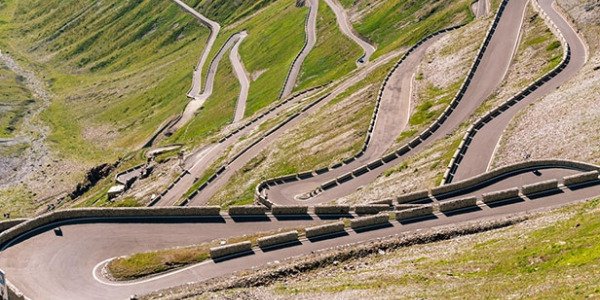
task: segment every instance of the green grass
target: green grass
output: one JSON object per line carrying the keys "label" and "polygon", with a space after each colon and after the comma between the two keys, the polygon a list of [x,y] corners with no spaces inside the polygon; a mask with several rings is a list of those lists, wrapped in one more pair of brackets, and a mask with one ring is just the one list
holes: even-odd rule
{"label": "green grass", "polygon": [[423,99],[428,99],[419,104],[414,110],[409,120],[409,125],[415,126],[432,123],[435,118],[439,116],[454,98],[461,85],[463,80],[462,79],[451,84],[446,88],[442,89],[430,84],[426,88]]}
{"label": "green grass", "polygon": [[317,42],[315,46],[304,61],[296,90],[302,90],[314,86],[321,85],[348,73],[356,68],[356,62],[362,54],[362,49],[343,34],[340,30],[334,13],[324,1],[320,1],[319,5],[317,23]]}
{"label": "green grass", "polygon": [[[250,116],[258,110],[268,105],[277,99],[282,88],[289,69],[295,57],[303,46],[305,37],[304,24],[308,9],[304,7],[295,7],[295,0],[278,0],[260,11],[252,19],[246,19],[242,22],[222,29],[209,56],[210,61],[230,35],[246,29],[248,35],[240,46],[239,50],[241,59],[249,75],[251,80],[245,115]],[[256,75],[262,73],[254,81],[252,75]],[[208,64],[204,67],[203,74],[208,70]],[[215,92],[219,89],[219,85],[215,85]]]}
{"label": "green grass", "polygon": [[209,18],[217,22],[222,25],[228,25],[240,19],[251,15],[258,10],[267,6],[277,0],[237,1],[223,1],[201,0],[193,0],[185,2],[191,6],[202,12]]}
{"label": "green grass", "polygon": [[169,139],[165,140],[164,144],[177,143],[182,143],[190,145],[198,145],[209,138],[216,139],[216,135],[221,128],[232,122],[236,104],[240,89],[239,83],[233,73],[233,69],[227,53],[223,58],[220,64],[215,77],[215,88],[211,97],[205,102],[204,106],[190,122],[172,135]]}
{"label": "green grass", "polygon": [[14,136],[14,134],[18,129],[29,107],[35,102],[32,98],[32,94],[27,87],[24,78],[17,75],[0,62],[0,138],[6,138]]}
{"label": "green grass", "polygon": [[[215,240],[215,241],[184,247],[137,253],[127,256],[114,259],[107,264],[107,269],[112,277],[117,280],[131,280],[159,273],[197,263],[210,259],[210,248],[219,246],[221,240]],[[237,236],[224,239],[228,244],[238,243],[244,241],[250,241],[255,247],[257,244],[257,240],[261,237],[272,235],[278,233],[296,230],[303,234],[304,227],[285,227],[277,230],[263,232],[259,232],[249,235]]]}
{"label": "green grass", "polygon": [[[359,260],[363,263],[348,262],[357,268],[346,271],[331,269],[320,270],[315,274],[306,274],[305,280],[295,280],[268,286],[262,292],[272,292],[278,295],[295,295],[327,297],[334,297],[344,290],[377,298],[401,293],[408,298],[433,299],[442,298],[496,299],[500,298],[573,299],[596,298],[600,292],[598,264],[600,260],[600,236],[599,199],[591,202],[553,211],[550,216],[563,212],[572,213],[572,216],[557,222],[548,221],[534,228],[527,228],[523,225],[518,225],[494,232],[480,234],[473,237],[444,241],[430,245],[419,245]],[[453,249],[443,256],[436,252],[444,249]]]}
{"label": "green grass", "polygon": [[[52,107],[43,114],[42,118],[51,125],[51,145],[64,156],[78,160],[95,162],[113,160],[117,155],[126,153],[142,144],[163,121],[182,110],[186,102],[185,93],[189,87],[193,64],[199,56],[208,31],[194,19],[169,2],[161,1],[22,1],[8,0],[0,13],[0,33],[3,47],[31,67],[47,81],[55,97]],[[93,138],[83,138],[83,128],[100,128],[106,132],[100,136],[110,135],[108,142],[99,143]]]}
{"label": "green grass", "polygon": [[[250,204],[254,201],[254,187],[262,180],[283,175],[326,166],[352,156],[362,148],[374,106],[380,83],[395,62],[391,62],[380,67],[364,80],[359,82],[334,99],[315,114],[304,121],[269,148],[261,153],[233,175],[230,180],[208,203],[223,206]],[[365,88],[360,97],[355,97],[349,100],[350,96]],[[334,115],[337,122],[330,122]]]}
{"label": "green grass", "polygon": [[474,17],[470,8],[471,1],[467,0],[457,1],[453,0],[429,1],[425,0],[403,1],[387,0],[368,12],[354,27],[360,34],[376,44],[377,48],[373,58],[377,57],[400,47],[412,45],[425,36],[443,28],[472,20]]}
{"label": "green grass", "polygon": [[542,18],[530,6],[527,8],[526,23],[526,30],[523,35],[523,40],[519,43],[518,52],[533,51],[536,59],[542,60],[546,63],[539,66],[535,64],[536,71],[533,75],[537,78],[542,76],[550,71],[561,63],[563,50],[560,43],[557,38],[548,27]]}
{"label": "green grass", "polygon": [[19,185],[12,187],[8,188],[4,188],[0,190],[0,213],[10,213],[11,218],[26,217],[32,215],[35,211],[39,204],[35,200],[35,195],[28,191],[27,187],[23,185]]}
{"label": "green grass", "polygon": [[109,262],[107,269],[110,275],[117,280],[131,280],[166,271],[183,266],[204,261],[210,258],[208,245],[196,246],[156,251],[152,252],[139,253],[123,258],[118,258]]}

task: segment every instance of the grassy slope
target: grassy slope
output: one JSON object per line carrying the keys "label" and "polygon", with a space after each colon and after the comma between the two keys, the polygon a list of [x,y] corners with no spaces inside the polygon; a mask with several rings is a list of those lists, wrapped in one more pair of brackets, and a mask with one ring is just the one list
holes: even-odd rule
{"label": "grassy slope", "polygon": [[300,90],[326,83],[348,73],[356,68],[356,62],[362,53],[360,47],[343,35],[339,29],[335,15],[329,7],[324,1],[320,1],[317,22],[317,43],[304,62],[297,86],[295,90]]}
{"label": "grassy slope", "polygon": [[[289,0],[280,0],[266,6],[270,1],[261,1],[252,6],[247,2],[238,8],[235,14],[228,16],[222,16],[209,13],[208,16],[218,20],[223,20],[223,27],[209,56],[211,61],[220,48],[232,34],[244,30],[248,31],[248,37],[244,39],[239,49],[241,58],[247,71],[251,77],[251,81],[246,110],[246,115],[250,115],[267,105],[276,100],[290,65],[295,56],[302,46],[304,39],[304,30],[297,30],[304,27],[304,20],[309,10],[295,7],[294,2]],[[230,65],[227,54],[221,62],[213,90],[213,96],[207,101],[203,110],[186,126],[181,129],[165,142],[189,143],[196,145],[202,143],[204,138],[211,136],[232,121],[234,107],[220,102],[233,100],[234,106],[239,92],[239,86],[230,66],[227,74],[221,72],[223,65]],[[197,3],[189,3],[200,9],[207,3],[201,1]],[[249,15],[250,10],[259,12],[251,18],[239,18]],[[252,74],[265,71],[253,81]],[[203,75],[207,72],[209,64],[204,65]]]}
{"label": "grassy slope", "polygon": [[[8,14],[0,28],[3,38],[2,47],[8,48],[20,58],[37,67],[37,71],[47,80],[56,96],[50,108],[43,114],[43,118],[51,125],[53,130],[50,140],[61,155],[87,161],[101,161],[129,150],[143,142],[165,119],[181,110],[186,102],[185,92],[188,88],[193,64],[199,55],[207,35],[207,30],[173,4],[163,1],[33,1],[25,2],[10,0],[4,9],[14,11],[14,15]],[[84,129],[93,127],[100,132],[85,133],[90,139],[83,139]],[[97,137],[108,138],[105,143],[97,143]]]}
{"label": "grassy slope", "polygon": [[[241,45],[239,51],[247,72],[251,75],[251,82],[247,104],[246,115],[251,115],[258,110],[276,100],[282,87],[292,61],[303,46],[305,34],[304,29],[305,18],[308,13],[308,9],[304,7],[296,7],[294,0],[278,0],[260,11],[252,17],[226,27],[222,30],[209,57],[211,59],[215,56],[218,50],[232,34],[244,30],[248,31],[248,36]],[[254,77],[259,74],[258,79]]]}
{"label": "grassy slope", "polygon": [[27,88],[23,78],[17,75],[7,68],[4,64],[0,63],[0,138],[11,137],[17,131],[22,119],[27,111],[28,106],[33,103],[31,92]]}
{"label": "grassy slope", "polygon": [[[543,21],[537,17],[532,9],[528,7],[521,40],[514,60],[505,79],[498,90],[480,107],[470,119],[466,121],[451,135],[433,144],[427,151],[420,153],[386,172],[374,182],[357,192],[344,198],[342,202],[356,202],[367,201],[382,194],[388,196],[418,189],[430,188],[440,183],[446,168],[460,142],[467,128],[474,120],[511,96],[544,74],[551,68],[556,65],[555,57],[561,55],[561,48],[549,47],[557,42],[556,37],[551,34]],[[421,103],[415,109],[411,118],[411,127],[400,136],[398,142],[405,141],[428,125],[446,106],[429,105],[430,99],[436,102],[453,97],[459,87],[456,83],[444,89],[444,95],[440,99],[428,85],[418,93]],[[456,46],[466,42],[462,38],[458,38],[452,43],[441,49],[441,53],[457,51]],[[540,42],[539,36],[543,36],[544,40]]]}
{"label": "grassy slope", "polygon": [[172,137],[165,141],[165,143],[174,142],[184,143],[190,145],[197,145],[213,135],[232,121],[240,88],[238,81],[234,75],[228,52],[223,58],[219,65],[215,79],[215,84],[219,88],[215,88],[212,96],[205,102],[204,106],[191,121],[174,134]]}
{"label": "grassy slope", "polygon": [[[600,260],[600,200],[590,202],[557,210],[527,222],[502,229],[431,244],[413,246],[366,258],[342,263],[343,267],[329,266],[291,280],[261,288],[260,295],[267,298],[279,297],[290,298],[360,298],[364,297],[384,299],[393,294],[408,298],[430,299],[465,298],[473,299],[526,298],[550,299],[563,298],[571,299],[596,298],[600,292],[598,264]],[[219,297],[251,296],[256,290],[243,289],[220,292]]]}
{"label": "grassy slope", "polygon": [[[356,107],[350,104],[346,110],[335,111],[334,105],[329,105],[324,108],[316,115],[303,122],[261,155],[255,158],[233,176],[229,182],[209,203],[225,205],[252,203],[254,186],[261,180],[277,176],[326,165],[348,156],[359,150],[362,145],[372,110],[372,106],[376,96],[378,86],[385,75],[389,66],[381,68],[375,75],[353,87],[351,91],[356,91],[370,84],[376,83],[365,95],[362,103]],[[345,137],[334,147],[330,147],[325,150],[315,151],[317,144],[324,144],[335,136],[341,136]],[[430,19],[425,19],[415,26],[411,22],[415,20],[403,18],[402,21],[410,22],[408,26],[418,28],[429,24]],[[417,32],[423,36],[411,36],[410,41],[422,38],[430,31]],[[352,93],[348,92],[336,100],[340,101],[353,102],[345,99]],[[332,113],[340,119],[334,124],[329,121]],[[430,16],[432,20],[437,20],[444,13],[435,13]],[[388,9],[382,6],[370,14],[375,15],[381,15],[380,9]],[[461,7],[465,3],[460,2],[452,7]],[[470,18],[470,14],[464,13],[461,18]],[[448,97],[442,97],[441,102],[448,102]],[[310,153],[310,157],[301,154],[306,152]],[[342,126],[338,124],[347,124],[350,126]],[[331,23],[330,27],[337,24]],[[451,23],[445,21],[446,25]],[[453,23],[456,19],[452,18]]]}
{"label": "grassy slope", "polygon": [[[403,46],[415,44],[422,37],[448,26],[462,22],[466,19],[472,19],[473,15],[470,9],[470,5],[471,1],[463,0],[459,1],[451,0],[445,0],[433,2],[426,0],[404,1],[387,0],[377,6],[365,16],[354,27],[360,34],[375,43],[377,48],[373,58]],[[361,6],[360,0],[357,6]]]}

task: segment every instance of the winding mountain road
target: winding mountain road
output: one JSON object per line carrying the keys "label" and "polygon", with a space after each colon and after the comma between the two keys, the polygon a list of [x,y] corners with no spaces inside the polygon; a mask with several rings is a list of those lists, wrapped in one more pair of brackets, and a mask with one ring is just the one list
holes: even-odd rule
{"label": "winding mountain road", "polygon": [[[322,192],[308,199],[301,199],[302,203],[309,204],[325,203],[354,192],[358,188],[373,181],[386,170],[396,165],[411,155],[424,149],[436,141],[451,133],[479,107],[496,89],[505,77],[518,43],[520,30],[523,20],[527,1],[509,1],[502,15],[495,31],[475,71],[473,78],[467,87],[461,101],[438,129],[422,142],[405,153],[383,165],[373,169],[368,172]],[[328,172],[297,181],[270,186],[265,192],[268,199],[277,204],[288,204],[297,203],[302,196],[313,192],[325,183],[358,168],[365,166],[367,161],[383,154],[381,151],[392,150],[379,147],[380,151],[374,152],[367,151],[364,156],[339,168],[333,169]],[[374,134],[370,141],[369,148],[379,145],[389,145],[397,135],[391,136]],[[384,118],[387,113],[386,109],[381,109],[378,118]],[[377,120],[376,127],[382,123]],[[395,116],[388,116],[392,121]]]}
{"label": "winding mountain road", "polygon": [[[505,216],[517,213],[547,209],[600,196],[600,179],[596,178],[592,183],[575,187],[561,185],[551,193],[532,199],[520,193],[518,199],[487,206],[480,201],[475,209],[446,215],[436,210],[432,217],[408,223],[392,221],[388,227],[364,231],[346,230],[346,234],[338,237],[318,240],[301,239],[299,243],[267,252],[255,247],[253,254],[219,262],[211,260],[159,276],[134,282],[111,282],[100,272],[104,263],[112,258],[137,252],[194,244],[246,234],[289,227],[307,226],[326,221],[313,214],[288,218],[277,218],[268,213],[265,219],[233,219],[224,213],[221,217],[84,218],[52,223],[29,231],[1,246],[0,267],[6,272],[8,280],[28,297],[35,299],[87,299],[126,298],[133,294],[144,294],[155,290],[213,278],[326,249],[342,245],[366,242],[375,239],[413,232],[417,230]],[[474,112],[502,82],[514,54],[527,1],[510,0],[500,19],[495,32],[486,48],[462,99],[438,129],[408,152],[362,175],[340,184],[304,201],[296,200],[297,196],[342,173],[365,164],[362,159],[309,179],[276,185],[267,190],[268,198],[275,203],[321,203],[349,193],[359,187],[372,181],[386,169],[452,132]],[[468,171],[478,176],[485,171],[493,153],[493,146],[515,111],[565,82],[579,70],[586,57],[579,37],[552,5],[552,0],[539,0],[541,6],[565,37],[573,55],[567,67],[557,76],[544,83],[539,89],[510,109],[505,111],[481,129],[478,135],[491,136],[490,140],[475,138],[460,166],[467,169],[456,178],[469,178]],[[393,74],[383,94],[371,141],[363,157],[376,158],[386,153],[409,115],[410,88],[415,68],[428,46],[435,41],[435,37],[422,44],[408,56]],[[481,183],[455,190],[451,197],[443,199],[429,198],[436,208],[440,202],[476,195],[480,200],[483,193],[554,179],[563,184],[563,177],[572,175],[600,167],[581,168],[569,163],[562,165],[545,165],[541,162],[536,165],[506,170]],[[235,160],[216,182],[193,199],[195,205],[202,204],[238,169],[281,134],[298,123],[301,118],[296,118]],[[314,113],[323,105],[359,80],[363,79],[379,66],[393,59],[395,55],[388,55],[368,64],[353,76],[334,88],[331,93],[315,105],[304,111],[303,115]],[[236,139],[225,139],[198,152],[187,161],[192,170],[206,157],[216,157],[217,149],[231,143]],[[63,233],[58,235],[52,230],[59,226]],[[484,153],[479,158],[469,153]],[[190,174],[180,181],[193,179]],[[274,110],[284,111],[282,106]],[[8,235],[4,231],[0,237]]]}
{"label": "winding mountain road", "polygon": [[479,129],[469,145],[466,153],[459,165],[454,175],[454,180],[461,180],[484,172],[487,170],[494,155],[495,147],[489,145],[497,145],[502,135],[504,129],[518,112],[525,107],[555,90],[578,73],[586,62],[586,54],[585,45],[577,33],[563,17],[554,9],[552,0],[539,0],[539,4],[561,32],[570,48],[571,56],[569,63],[566,68],[556,76],[545,83],[516,104],[503,112]]}
{"label": "winding mountain road", "polygon": [[240,84],[240,91],[237,102],[233,122],[236,123],[243,119],[245,113],[246,103],[248,96],[250,81],[239,54],[239,47],[242,41],[247,37],[247,33],[244,30],[240,35],[237,41],[231,50],[229,57],[234,70],[236,76]]}
{"label": "winding mountain road", "polygon": [[300,53],[294,61],[290,69],[283,88],[280,98],[286,98],[290,96],[296,84],[303,62],[315,46],[317,37],[316,26],[319,0],[306,0],[306,5],[308,5],[310,10],[305,24],[306,38],[305,44]]}
{"label": "winding mountain road", "polygon": [[[295,218],[281,219],[268,215],[266,219],[233,219],[227,215],[220,217],[172,218],[102,218],[80,219],[49,224],[5,245],[0,255],[0,264],[12,284],[28,297],[35,299],[122,299],[134,294],[144,294],[155,290],[184,284],[188,282],[205,280],[301,255],[342,245],[367,242],[374,239],[409,233],[421,229],[500,217],[515,213],[550,208],[591,198],[600,194],[600,184],[575,189],[561,187],[560,192],[533,200],[522,196],[520,201],[490,206],[480,203],[476,209],[457,214],[444,214],[437,211],[433,217],[410,223],[390,222],[391,226],[373,230],[359,232],[348,229],[346,235],[317,241],[302,239],[300,243],[279,249],[266,251],[255,248],[253,254],[220,262],[208,261],[152,278],[131,282],[113,282],[105,278],[101,272],[104,262],[112,258],[137,252],[208,242],[213,240],[288,227],[308,226],[327,221],[315,215],[301,216]],[[541,169],[538,176],[528,170],[521,171],[470,192],[455,197],[464,197],[505,188],[578,173],[577,170],[558,168]],[[62,234],[57,236],[53,229],[60,226]]]}
{"label": "winding mountain road", "polygon": [[220,24],[211,20],[195,10],[191,7],[186,4],[181,0],[171,0],[176,4],[184,10],[192,15],[198,20],[209,28],[211,32],[207,43],[205,47],[201,57],[194,71],[193,75],[192,86],[187,96],[195,100],[199,98],[201,93],[202,71],[207,59],[210,52],[215,42],[221,28]]}
{"label": "winding mountain road", "polygon": [[[213,91],[215,77],[218,70],[218,67],[225,53],[240,43],[242,39],[247,36],[247,32],[239,32],[232,35],[223,45],[219,50],[209,66],[206,83],[203,92],[188,103],[181,117],[169,130],[174,131],[181,128],[191,120],[199,109],[203,106],[205,101],[212,95]],[[234,70],[236,70],[243,67],[241,60],[237,59],[231,62],[234,64]]]}
{"label": "winding mountain road", "polygon": [[361,37],[354,30],[346,12],[341,4],[336,0],[324,0],[327,5],[332,9],[336,17],[337,22],[342,33],[348,37],[362,48],[364,53],[362,57],[357,61],[358,64],[362,64],[369,61],[371,56],[376,50],[376,48]]}

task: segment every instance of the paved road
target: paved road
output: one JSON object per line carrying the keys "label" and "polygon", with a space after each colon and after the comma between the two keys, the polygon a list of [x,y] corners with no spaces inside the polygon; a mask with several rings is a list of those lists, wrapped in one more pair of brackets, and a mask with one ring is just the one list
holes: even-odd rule
{"label": "paved road", "polygon": [[[435,218],[407,224],[401,224],[394,221],[390,227],[359,233],[349,230],[348,235],[337,238],[314,242],[302,240],[300,245],[266,252],[256,249],[255,254],[218,263],[210,261],[148,280],[127,284],[116,284],[108,282],[94,269],[108,259],[136,252],[199,243],[259,231],[304,225],[322,221],[316,216],[311,216],[311,220],[302,219],[285,221],[270,217],[268,221],[255,221],[237,222],[226,216],[221,219],[169,219],[161,218],[126,220],[105,219],[52,225],[39,230],[0,252],[0,267],[7,272],[9,280],[29,297],[36,299],[90,299],[125,298],[132,294],[140,294],[189,282],[208,279],[295,256],[350,243],[362,243],[369,240],[431,227],[458,223],[553,207],[591,198],[600,195],[600,183],[576,189],[562,187],[559,193],[532,200],[525,197],[520,202],[492,207],[479,204],[480,209],[471,212],[449,216],[437,213]],[[464,99],[444,125],[426,142],[413,150],[417,151],[456,128],[496,88],[503,78],[513,53],[522,19],[526,1],[509,1],[509,4],[496,33],[466,94]],[[455,197],[474,195],[554,178],[558,179],[579,172],[575,170],[554,167],[542,169],[535,173],[530,170],[516,172],[507,177],[503,176],[489,184]],[[322,194],[333,198],[337,193],[346,193],[362,183],[363,177],[372,181],[379,171],[367,174]],[[382,126],[374,135],[373,152],[379,152],[386,147],[385,113],[376,121]],[[394,80],[396,89],[388,91],[401,96],[406,87],[407,77],[411,78],[413,71]],[[368,75],[376,64],[372,64],[334,90],[339,94],[345,85]],[[542,0],[542,7],[553,18],[562,18],[551,9],[549,0]],[[387,109],[401,113],[405,108],[389,100]],[[61,226],[63,236],[56,236],[52,230],[57,225]],[[206,148],[200,155],[209,155],[211,148]],[[276,134],[284,134],[285,126]],[[573,57],[583,54],[573,51]],[[585,59],[585,53],[577,59]],[[313,114],[318,105],[312,108]]]}
{"label": "paved road", "polygon": [[229,57],[234,70],[236,76],[240,84],[240,93],[238,97],[234,118],[233,122],[236,123],[243,119],[244,117],[250,82],[242,61],[239,54],[239,47],[241,43],[247,36],[246,31],[243,31],[235,44],[231,50]]}
{"label": "paved road", "polygon": [[310,9],[307,21],[305,26],[306,36],[306,44],[297,58],[294,62],[290,70],[284,86],[281,98],[286,98],[290,96],[295,86],[303,63],[306,58],[315,45],[317,36],[316,29],[316,25],[319,0],[306,0],[306,5],[308,5]]}
{"label": "paved road", "polygon": [[[409,156],[421,151],[436,141],[451,133],[479,107],[496,89],[502,81],[509,67],[518,42],[520,30],[526,6],[527,1],[509,1],[496,30],[473,78],[464,95],[463,99],[452,113],[439,129],[421,144],[407,153],[385,165],[335,187],[325,191],[306,201],[310,204],[324,203],[349,194],[353,192],[358,188],[373,181],[386,170],[398,164]],[[289,204],[297,202],[297,195],[305,195],[324,183],[357,168],[365,165],[364,160],[360,159],[355,162],[329,172],[307,179],[279,185],[268,189],[267,196],[273,202],[279,204]],[[386,140],[391,136],[379,135],[373,135],[371,146],[392,142]],[[380,113],[382,118],[387,115],[387,111],[381,108]]]}
{"label": "paved road", "polygon": [[[492,208],[481,203],[479,209],[472,212],[448,216],[436,212],[436,218],[403,225],[393,220],[390,227],[358,233],[348,229],[347,236],[315,242],[302,240],[301,245],[265,252],[255,248],[255,254],[218,263],[210,261],[152,279],[131,283],[113,283],[106,280],[95,268],[108,259],[137,252],[200,243],[222,238],[287,227],[302,226],[322,222],[319,217],[311,215],[310,219],[280,220],[271,216],[265,221],[235,221],[225,215],[220,219],[163,219],[159,218],[130,220],[101,220],[51,225],[2,251],[0,255],[0,266],[5,270],[10,281],[27,296],[36,299],[121,299],[133,294],[141,294],[160,289],[229,274],[236,271],[265,265],[276,260],[281,261],[288,258],[349,243],[362,243],[369,240],[445,225],[502,216],[509,214],[553,207],[600,195],[600,184],[574,190],[563,187],[561,193],[534,200],[525,198],[520,202]],[[576,171],[560,169],[545,169],[539,177],[527,172],[504,179],[471,194],[480,194],[485,191],[503,188],[571,174]],[[63,235],[57,237],[52,229],[60,225]]]}
{"label": "paved road", "polygon": [[478,131],[468,148],[467,152],[457,169],[454,176],[454,181],[458,181],[485,172],[488,168],[493,157],[496,148],[492,146],[498,144],[504,129],[518,112],[525,107],[537,100],[554,91],[560,86],[576,75],[581,69],[585,63],[586,57],[584,44],[576,32],[552,6],[553,0],[539,0],[541,6],[562,33],[571,49],[571,60],[568,65],[562,72],[516,104],[488,123]]}
{"label": "paved road", "polygon": [[361,37],[354,30],[346,12],[341,4],[336,0],[325,0],[326,4],[332,9],[336,17],[337,22],[342,33],[351,39],[363,49],[364,55],[362,58],[362,62],[357,62],[359,65],[370,60],[371,55],[375,52],[376,48]]}
{"label": "paved road", "polygon": [[[193,100],[190,101],[184,110],[181,119],[168,129],[168,130],[172,132],[182,127],[190,121],[195,115],[198,110],[203,106],[205,102],[213,93],[214,81],[218,68],[219,64],[226,52],[239,42],[243,38],[244,38],[248,35],[244,32],[233,34],[220,49],[211,63],[208,71],[206,83],[203,92],[200,94],[195,96]],[[236,60],[234,63],[234,69],[243,67],[240,60]]]}
{"label": "paved road", "polygon": [[205,64],[209,54],[213,46],[216,39],[221,28],[219,24],[209,19],[192,8],[180,0],[171,0],[174,2],[184,10],[192,15],[202,23],[206,25],[211,31],[209,39],[206,45],[203,53],[198,63],[194,72],[193,77],[192,86],[188,94],[188,97],[195,99],[200,96],[201,88],[201,80],[202,70]]}
{"label": "paved road", "polygon": [[190,203],[190,205],[205,205],[210,198],[221,188],[224,186],[235,172],[243,167],[252,159],[262,151],[272,144],[276,139],[301,122],[305,118],[318,112],[318,110],[359,81],[363,80],[382,65],[387,63],[398,56],[398,53],[391,53],[381,57],[374,61],[370,62],[351,76],[345,79],[331,91],[331,93],[323,99],[318,104],[313,106],[285,125],[254,146],[242,155],[235,159],[222,174],[205,189],[195,196]]}

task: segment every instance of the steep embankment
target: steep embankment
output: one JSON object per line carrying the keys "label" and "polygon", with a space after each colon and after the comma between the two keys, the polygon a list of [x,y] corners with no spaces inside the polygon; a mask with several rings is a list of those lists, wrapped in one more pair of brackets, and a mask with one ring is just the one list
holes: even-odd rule
{"label": "steep embankment", "polygon": [[[34,190],[37,198],[43,197],[45,192],[58,193],[72,189],[88,168],[103,162],[114,162],[118,157],[138,148],[153,134],[160,125],[182,111],[187,101],[186,95],[192,80],[193,66],[199,59],[208,39],[209,29],[169,1],[78,1],[74,3],[63,1],[10,1],[0,4],[0,49],[8,52],[46,82],[54,96],[48,109],[41,114],[42,118],[49,126],[48,142],[52,151],[45,174],[37,174],[53,181],[52,186],[39,191]],[[271,1],[261,1],[254,3],[233,3],[223,6],[210,2],[201,4],[210,12],[234,21],[253,13]],[[226,124],[215,122],[217,128]],[[209,125],[207,131],[215,130]]]}
{"label": "steep embankment", "polygon": [[[368,120],[372,113],[372,108],[377,95],[378,84],[372,84],[382,80],[391,64],[386,64],[367,80],[353,86],[317,114],[311,114],[284,137],[269,146],[268,154],[258,156],[247,163],[244,167],[237,170],[232,170],[235,174],[227,185],[217,193],[210,203],[248,203],[254,201],[252,196],[255,185],[263,178],[268,178],[311,168],[323,166],[347,156],[344,155],[356,152],[361,148],[369,124],[359,120]],[[468,18],[470,8],[466,1],[454,3],[450,10],[461,8],[463,12],[462,16]],[[348,121],[345,126],[339,126],[330,121],[333,114]],[[396,19],[397,22],[407,21],[410,27],[419,27],[429,22],[429,18],[416,25],[410,24],[412,19]],[[359,89],[369,101],[362,101],[359,106],[349,104],[360,99]],[[337,28],[337,23],[329,11],[329,27]],[[336,147],[323,147],[330,143],[335,143]],[[444,14],[446,10],[440,10],[439,15]],[[434,14],[431,18],[438,18],[439,14]],[[313,128],[318,130],[304,130],[307,128]],[[444,22],[451,22],[455,19],[449,19]]]}

